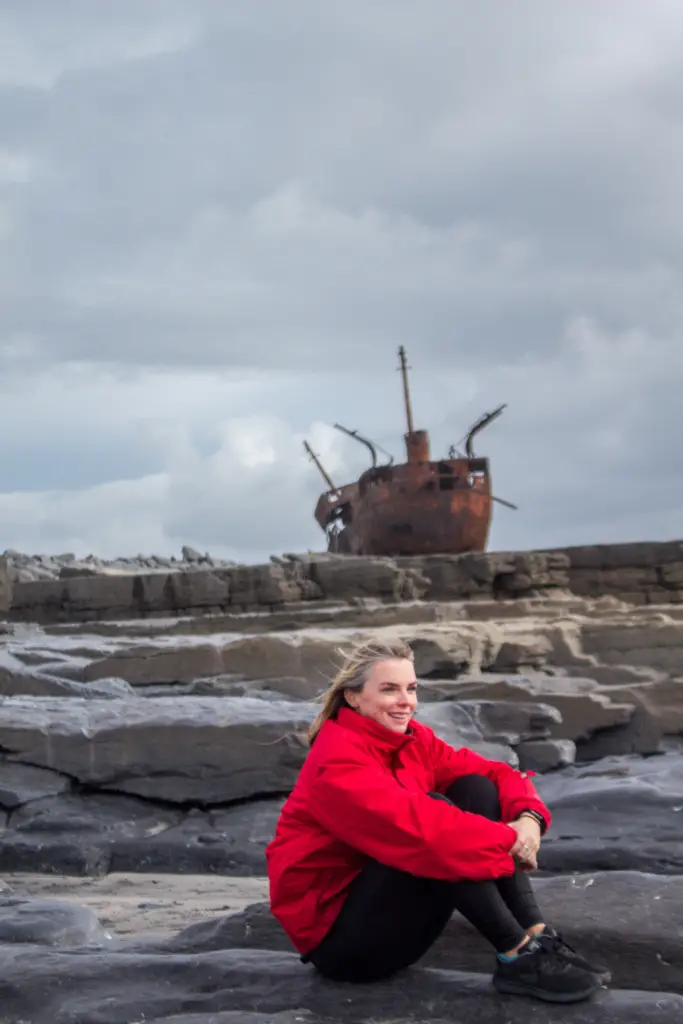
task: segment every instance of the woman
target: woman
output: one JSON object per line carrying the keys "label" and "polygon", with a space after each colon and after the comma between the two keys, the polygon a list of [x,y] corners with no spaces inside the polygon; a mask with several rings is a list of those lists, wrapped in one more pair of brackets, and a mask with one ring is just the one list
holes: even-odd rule
{"label": "woman", "polygon": [[363,982],[383,979],[419,961],[440,935],[456,909],[492,944],[497,958],[492,982],[499,992],[530,995],[551,1002],[576,1002],[590,997],[609,976],[580,957],[544,921],[527,875],[536,869],[538,849],[552,817],[526,775],[464,748],[456,750],[437,738],[432,730],[414,720],[418,692],[412,652],[406,644],[376,641],[356,647],[323,697],[322,710],[308,732],[311,749],[294,788],[282,810],[274,838],[267,850],[271,908],[300,955],[326,977],[340,981]]}

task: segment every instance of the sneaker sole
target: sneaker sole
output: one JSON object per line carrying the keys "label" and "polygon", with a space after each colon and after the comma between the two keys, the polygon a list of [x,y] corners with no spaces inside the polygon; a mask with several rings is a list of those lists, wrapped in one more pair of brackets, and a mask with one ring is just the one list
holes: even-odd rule
{"label": "sneaker sole", "polygon": [[602,986],[609,985],[612,980],[612,975],[610,971],[603,971],[601,972],[594,969],[588,970],[585,968],[578,968],[581,969],[591,977],[595,979],[598,984]]}
{"label": "sneaker sole", "polygon": [[579,992],[567,993],[555,993],[507,981],[495,979],[493,983],[494,987],[501,994],[528,996],[547,1002],[561,1004],[570,1004],[585,1001],[591,998],[601,987],[597,981],[588,989]]}

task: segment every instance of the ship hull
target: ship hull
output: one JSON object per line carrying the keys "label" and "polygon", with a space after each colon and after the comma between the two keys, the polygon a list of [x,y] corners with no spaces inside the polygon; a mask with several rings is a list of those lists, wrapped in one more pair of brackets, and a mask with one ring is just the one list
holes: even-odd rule
{"label": "ship hull", "polygon": [[356,510],[354,525],[345,528],[343,545],[350,554],[398,556],[438,554],[457,554],[486,551],[491,515],[491,498],[485,494],[455,492],[448,495],[438,495],[428,503],[424,501],[412,506],[401,497],[388,496],[386,500],[361,503]]}
{"label": "ship hull", "polygon": [[[343,554],[399,556],[484,552],[487,546],[492,515],[492,503],[487,459],[483,460],[449,460],[438,463],[426,462],[379,468],[367,471],[355,485],[347,485],[339,499],[341,515],[336,518],[341,528],[328,534],[328,550]],[[320,505],[319,523],[324,527],[326,518]]]}

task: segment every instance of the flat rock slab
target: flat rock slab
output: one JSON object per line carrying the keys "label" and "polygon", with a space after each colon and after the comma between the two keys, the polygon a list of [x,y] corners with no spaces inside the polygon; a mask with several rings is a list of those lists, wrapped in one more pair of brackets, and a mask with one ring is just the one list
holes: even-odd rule
{"label": "flat rock slab", "polygon": [[86,908],[59,900],[36,900],[9,897],[0,899],[0,944],[11,943],[65,947],[75,947],[93,945],[105,945],[110,942],[112,937],[101,925],[97,917]]}
{"label": "flat rock slab", "polygon": [[[157,1018],[153,1021],[145,1021],[144,1024],[329,1024],[329,1018],[326,1019],[299,1009],[277,1013],[268,1013],[236,1011],[230,1011],[206,1014],[198,1013],[175,1015],[171,1017]],[[404,1024],[399,1020],[394,1020],[391,1024]],[[432,1020],[426,1024],[442,1024]]]}
{"label": "flat rock slab", "polygon": [[228,1011],[267,1015],[298,1011],[303,1022],[314,1020],[350,1024],[373,1021],[431,1024],[550,1024],[560,1018],[567,1024],[668,1024],[683,1016],[683,997],[675,994],[622,990],[600,993],[591,1001],[572,1007],[555,1007],[525,999],[499,996],[491,986],[490,976],[417,968],[383,984],[355,986],[333,984],[320,979],[312,968],[303,966],[296,955],[248,949],[185,955],[107,951],[54,952],[43,947],[26,948],[0,946],[0,1010],[6,1021],[44,1024],[116,1024],[177,1018],[211,1024],[216,1015]]}
{"label": "flat rock slab", "polygon": [[515,767],[518,767],[518,756],[507,742],[497,742],[484,739],[481,726],[488,727],[488,723],[479,721],[476,706],[466,707],[451,701],[430,703],[419,709],[419,720],[433,730],[437,736],[453,747],[465,746],[492,760],[508,763]]}
{"label": "flat rock slab", "polygon": [[0,759],[0,807],[11,811],[32,801],[66,792],[71,788],[71,780],[67,777],[50,770]]}
{"label": "flat rock slab", "polygon": [[[113,678],[102,678],[87,685],[77,681],[44,672],[14,672],[2,671],[0,675],[0,694],[5,696],[60,697],[67,698],[80,697],[84,699],[114,699],[135,696],[135,688],[123,679]],[[68,662],[64,669],[69,669]]]}
{"label": "flat rock slab", "polygon": [[[603,964],[611,970],[613,987],[683,993],[683,889],[679,877],[654,876],[635,872],[612,872],[536,879],[535,888],[545,919],[563,933],[567,941],[589,959]],[[292,946],[265,903],[256,903],[239,914],[207,920],[190,926],[154,948],[175,953],[207,952],[230,948],[265,948],[278,951],[290,951]],[[444,934],[423,959],[421,966],[486,973],[491,967],[491,949],[476,931],[458,914],[454,914]]]}
{"label": "flat rock slab", "polygon": [[0,720],[0,747],[11,760],[53,770],[89,786],[161,800],[174,804],[195,803],[204,806],[289,790],[293,786],[307,751],[305,731],[316,710],[304,702],[266,702],[253,698],[161,697],[124,700],[42,699],[9,698],[3,702]]}
{"label": "flat rock slab", "polygon": [[263,636],[241,638],[235,634],[210,643],[188,642],[188,638],[180,639],[174,645],[156,646],[144,644],[113,653],[86,666],[83,673],[84,680],[88,682],[112,676],[120,677],[137,686],[190,682],[201,677],[230,673],[254,679],[275,678],[283,675],[299,677],[310,682],[309,695],[313,696],[324,689],[338,669],[342,659],[336,650],[337,643],[333,638],[305,636],[293,637]]}
{"label": "flat rock slab", "polygon": [[91,793],[72,793],[33,801],[12,814],[9,828],[0,832],[0,872],[35,872],[99,876],[118,871],[199,874],[253,875],[265,873],[265,847],[272,837],[283,799],[260,801],[204,811],[187,811],[115,794]]}
{"label": "flat rock slab", "polygon": [[431,700],[483,700],[527,703],[534,700],[550,705],[560,712],[561,721],[549,724],[550,735],[555,738],[578,740],[592,736],[596,731],[628,725],[635,709],[631,703],[613,703],[607,694],[596,692],[597,684],[590,680],[577,680],[567,677],[539,676],[505,676],[493,675],[423,683],[423,689]]}
{"label": "flat rock slab", "polygon": [[651,758],[629,757],[608,758],[589,766],[575,766],[534,779],[539,791],[554,813],[552,829],[542,846],[539,866],[543,871],[562,872],[593,870],[638,870],[667,874],[683,874],[683,757],[678,751]]}

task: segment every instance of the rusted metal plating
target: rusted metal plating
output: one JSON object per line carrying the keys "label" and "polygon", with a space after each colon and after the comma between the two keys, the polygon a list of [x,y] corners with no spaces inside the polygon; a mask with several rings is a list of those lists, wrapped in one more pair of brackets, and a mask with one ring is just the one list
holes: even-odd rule
{"label": "rusted metal plating", "polygon": [[404,436],[407,458],[406,463],[378,465],[376,446],[366,438],[337,424],[337,428],[369,448],[372,464],[356,482],[336,488],[308,444],[304,442],[307,451],[324,477],[329,489],[319,497],[314,516],[327,537],[328,550],[346,554],[398,556],[402,555],[455,554],[484,551],[487,546],[494,500],[512,508],[516,507],[492,495],[489,460],[474,456],[473,438],[503,412],[504,405],[481,417],[470,430],[465,441],[465,454],[457,457],[452,449],[447,459],[431,460],[428,431],[414,429],[407,373],[405,350],[401,345],[399,355],[408,430]]}

